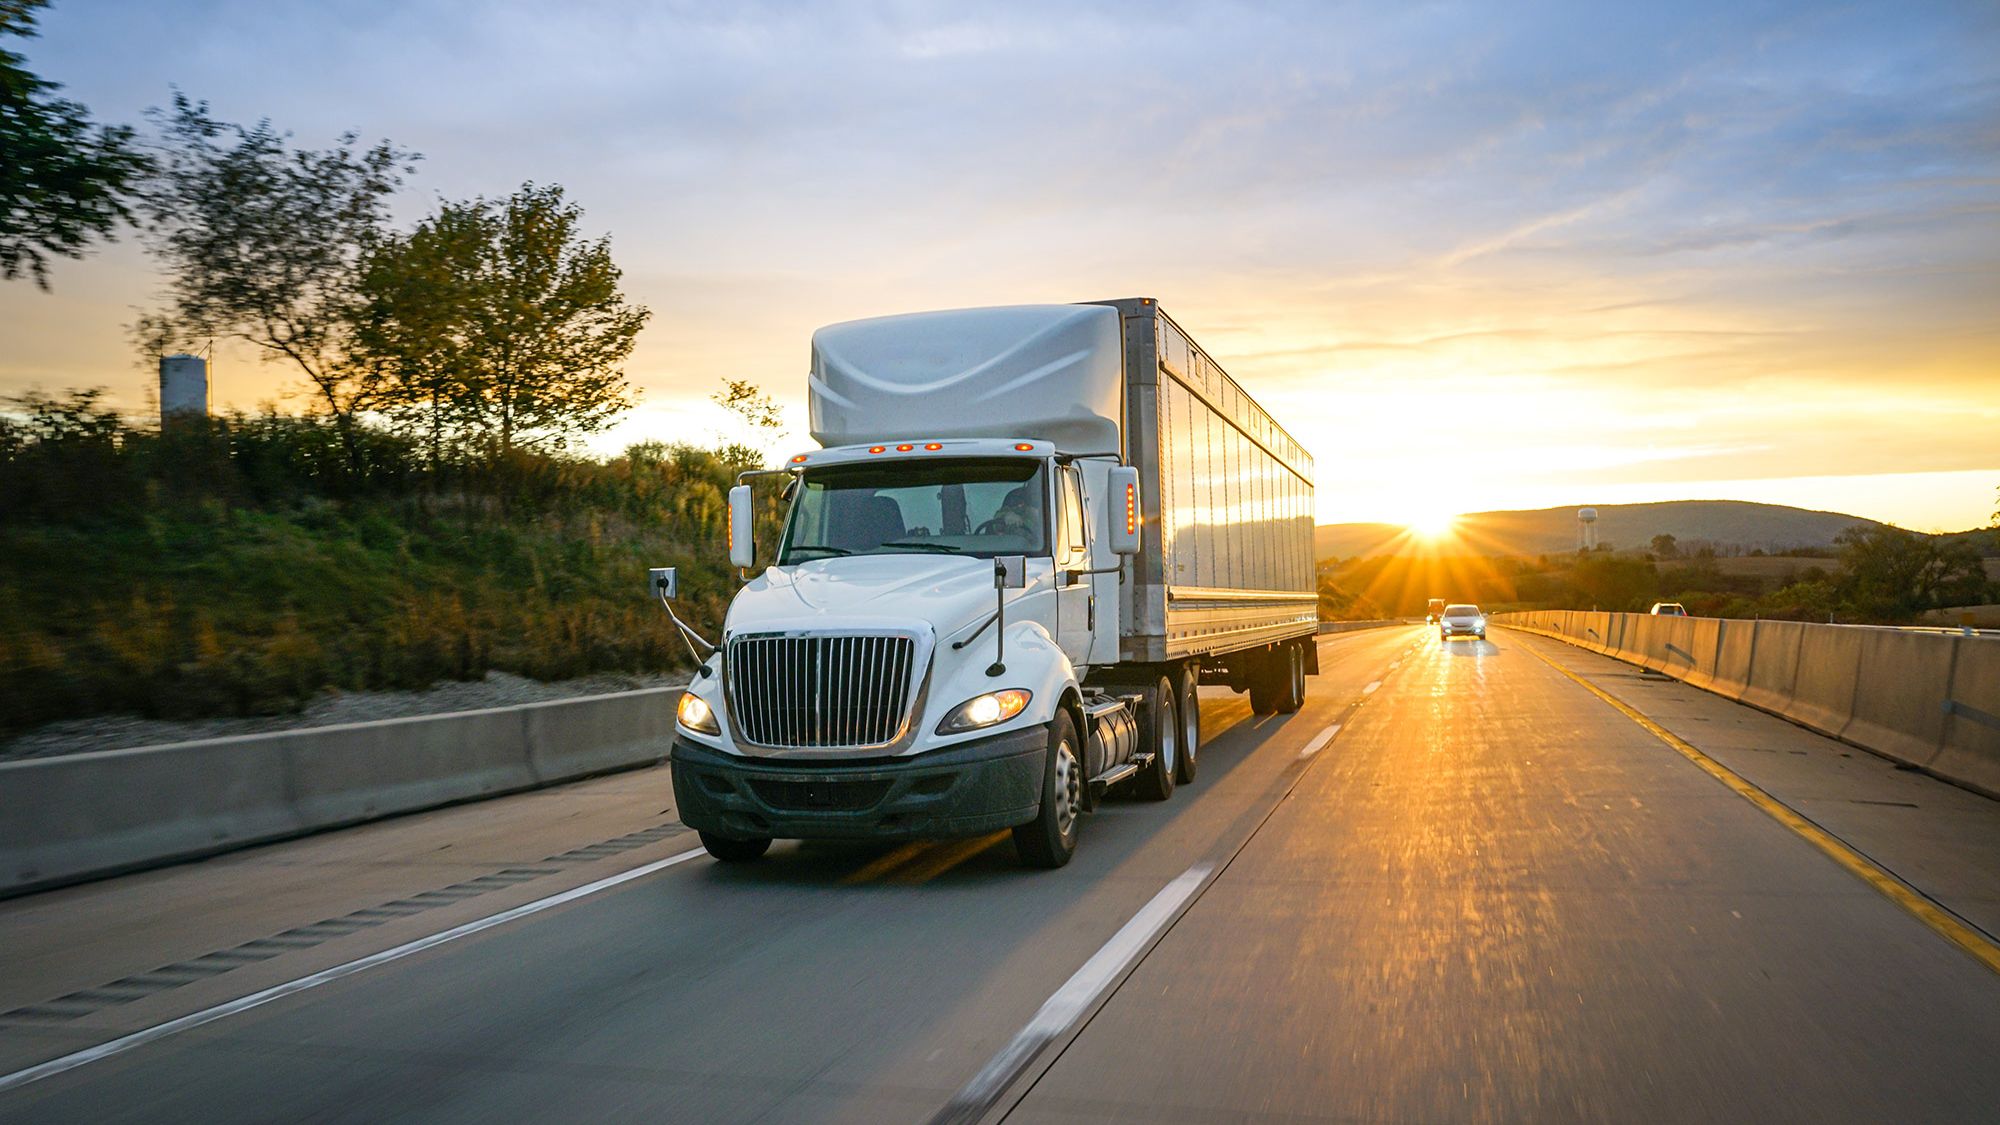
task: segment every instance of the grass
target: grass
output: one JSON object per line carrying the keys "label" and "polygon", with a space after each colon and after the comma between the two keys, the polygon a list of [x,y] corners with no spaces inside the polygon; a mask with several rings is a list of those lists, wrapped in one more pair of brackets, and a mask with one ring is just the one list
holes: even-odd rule
{"label": "grass", "polygon": [[[321,465],[302,477],[266,440],[232,444],[206,460],[162,455],[162,435],[123,431],[110,441],[75,442],[61,434],[0,447],[0,602],[0,731],[101,713],[177,719],[292,712],[321,692],[420,688],[500,670],[548,681],[604,672],[653,673],[689,667],[686,649],[644,584],[647,566],[683,567],[683,616],[713,634],[734,588],[723,545],[726,491],[737,467],[727,453],[647,445],[607,460],[535,456],[448,476],[401,467],[337,486]],[[257,430],[257,419],[235,419],[240,432]]]}

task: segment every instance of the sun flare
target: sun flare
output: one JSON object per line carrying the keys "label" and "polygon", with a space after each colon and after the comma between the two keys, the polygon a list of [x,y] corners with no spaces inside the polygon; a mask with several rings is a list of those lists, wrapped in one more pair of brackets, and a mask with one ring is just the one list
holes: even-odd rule
{"label": "sun flare", "polygon": [[1458,513],[1443,509],[1434,509],[1416,513],[1407,520],[1406,525],[1411,534],[1423,539],[1438,540],[1449,536],[1454,528]]}

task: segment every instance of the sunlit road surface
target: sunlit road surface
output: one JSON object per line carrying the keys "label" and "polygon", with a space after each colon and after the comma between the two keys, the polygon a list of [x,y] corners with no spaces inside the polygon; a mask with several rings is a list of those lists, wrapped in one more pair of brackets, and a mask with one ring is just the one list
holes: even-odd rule
{"label": "sunlit road surface", "polygon": [[[1290,718],[1253,720],[1240,696],[1205,690],[1202,777],[1164,805],[1116,799],[1089,820],[1076,862],[1053,874],[1019,869],[1004,838],[899,847],[779,845],[764,863],[734,868],[682,856],[694,842],[673,830],[661,770],[452,810],[0,905],[0,1009],[41,1014],[0,1018],[0,1072],[70,1058],[66,1068],[0,1090],[0,1119],[67,1121],[927,1121],[952,1110],[1017,1121],[1991,1120],[2000,1108],[2000,975],[1531,651],[1540,650],[1650,714],[1989,932],[2000,915],[2000,806],[1866,757],[1752,711],[1561,645],[1512,633],[1445,644],[1413,627],[1328,637],[1308,707]],[[100,986],[289,928],[306,935],[237,970],[124,1000]],[[444,885],[479,888],[356,930],[308,925],[364,904]],[[298,989],[237,1012],[221,1006],[287,986]],[[1020,1065],[995,1066],[1042,1028]]]}

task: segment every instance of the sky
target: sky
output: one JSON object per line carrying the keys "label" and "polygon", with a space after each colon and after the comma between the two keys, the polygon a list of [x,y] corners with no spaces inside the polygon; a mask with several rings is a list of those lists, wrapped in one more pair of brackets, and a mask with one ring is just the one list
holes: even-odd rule
{"label": "sky", "polygon": [[[505,195],[525,181],[562,183],[624,267],[627,295],[655,312],[628,365],[642,404],[598,444],[742,437],[707,397],[727,378],[751,379],[787,408],[790,447],[805,448],[805,374],[811,330],[842,319],[934,308],[1152,295],[1316,455],[1319,519],[1433,523],[1450,512],[1675,499],[1762,499],[1947,531],[1986,524],[2000,486],[2000,7],[1990,3],[1356,4],[883,4],[201,0],[58,0],[21,51],[101,120],[135,121],[178,88],[232,120],[267,118],[313,148],[350,129],[424,154],[396,207],[406,225],[445,198]],[[21,281],[0,286],[0,394],[103,384],[121,406],[143,412],[154,375],[124,330],[158,291],[148,259],[131,238],[55,270],[48,295]],[[214,374],[218,405],[298,404],[289,375],[224,347]]]}

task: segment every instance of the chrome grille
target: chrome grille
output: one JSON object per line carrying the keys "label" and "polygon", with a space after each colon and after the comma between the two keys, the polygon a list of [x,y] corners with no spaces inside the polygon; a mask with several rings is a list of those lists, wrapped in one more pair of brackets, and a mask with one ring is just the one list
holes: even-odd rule
{"label": "chrome grille", "polygon": [[890,635],[821,635],[805,636],[755,635],[731,639],[728,649],[727,678],[732,717],[742,738],[753,745],[788,748],[844,748],[880,746],[893,742],[900,734],[910,706],[916,644],[910,637]]}

